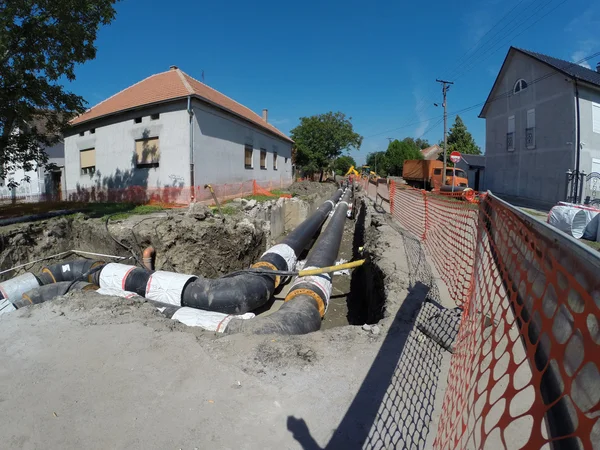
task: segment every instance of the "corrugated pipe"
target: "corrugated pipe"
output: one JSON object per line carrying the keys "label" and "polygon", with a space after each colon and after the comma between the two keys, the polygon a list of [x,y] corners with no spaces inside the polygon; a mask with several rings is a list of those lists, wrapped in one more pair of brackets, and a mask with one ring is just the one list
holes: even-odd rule
{"label": "corrugated pipe", "polygon": [[[332,287],[332,279],[331,274],[322,274],[296,278],[281,308],[271,315],[260,317],[247,321],[233,319],[225,329],[225,333],[248,332],[258,334],[268,334],[272,333],[293,335],[309,333],[320,329],[322,319],[327,309]],[[336,207],[335,211],[327,227],[309,253],[304,270],[332,266],[337,258],[344,230],[347,212],[352,194],[352,189],[348,189]]]}

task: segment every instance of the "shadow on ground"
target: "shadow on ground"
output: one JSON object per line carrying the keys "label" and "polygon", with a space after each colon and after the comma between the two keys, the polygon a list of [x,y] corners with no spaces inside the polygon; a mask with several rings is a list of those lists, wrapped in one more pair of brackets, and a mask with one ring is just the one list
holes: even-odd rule
{"label": "shadow on ground", "polygon": [[[325,449],[424,448],[431,423],[442,358],[446,350],[439,339],[431,339],[438,333],[447,337],[449,330],[454,330],[450,335],[450,339],[454,339],[459,322],[457,314],[442,314],[447,311],[438,306],[439,292],[419,241],[402,230],[396,224],[388,223],[401,234],[409,264],[410,276],[409,292],[398,311],[367,375],[347,411]],[[322,450],[311,434],[304,419],[288,416],[287,428],[304,450]],[[421,329],[426,329],[428,333],[423,333]]]}

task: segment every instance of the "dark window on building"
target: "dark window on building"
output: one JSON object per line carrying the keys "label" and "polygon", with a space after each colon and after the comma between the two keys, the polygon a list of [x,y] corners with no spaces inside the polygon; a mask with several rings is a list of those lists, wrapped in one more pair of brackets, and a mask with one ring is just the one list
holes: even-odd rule
{"label": "dark window on building", "polygon": [[265,149],[261,149],[260,152],[260,168],[265,170],[267,169],[266,164],[266,153],[267,153]]}
{"label": "dark window on building", "polygon": [[86,132],[82,131],[80,133],[79,131],[79,136],[84,136],[84,133]]}
{"label": "dark window on building", "polygon": [[435,169],[434,170],[434,175],[441,175],[442,170],[439,168]]}
{"label": "dark window on building", "polygon": [[245,147],[244,151],[245,157],[245,168],[248,169],[253,169],[253,146],[251,145],[246,144]]}
{"label": "dark window on building", "polygon": [[138,117],[134,119],[134,123],[138,124],[142,122],[142,117]]}
{"label": "dark window on building", "polygon": [[95,128],[93,128],[90,130],[90,134],[95,134],[96,131]]}
{"label": "dark window on building", "polygon": [[159,113],[155,113],[150,116],[151,120],[158,120],[160,116],[160,114]]}

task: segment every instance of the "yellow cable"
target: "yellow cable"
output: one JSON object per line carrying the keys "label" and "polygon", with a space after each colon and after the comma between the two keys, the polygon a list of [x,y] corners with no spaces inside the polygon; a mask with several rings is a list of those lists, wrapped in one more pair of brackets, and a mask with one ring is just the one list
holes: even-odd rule
{"label": "yellow cable", "polygon": [[298,276],[302,277],[304,276],[317,275],[325,273],[329,273],[341,270],[354,268],[360,266],[365,263],[366,259],[361,259],[363,260],[359,260],[346,263],[323,268],[311,269],[303,270],[299,271]]}

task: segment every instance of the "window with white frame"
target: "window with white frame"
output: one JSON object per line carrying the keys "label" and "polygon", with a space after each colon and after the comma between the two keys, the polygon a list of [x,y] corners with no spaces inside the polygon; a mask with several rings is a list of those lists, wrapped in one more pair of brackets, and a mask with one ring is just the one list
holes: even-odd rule
{"label": "window with white frame", "polygon": [[510,151],[514,151],[515,149],[515,116],[514,115],[508,117],[508,129],[506,141],[507,150]]}
{"label": "window with white frame", "polygon": [[520,79],[516,81],[516,82],[513,89],[513,93],[516,94],[520,92],[525,90],[528,86],[527,82],[523,79]]}
{"label": "window with white frame", "polygon": [[273,152],[273,170],[277,170],[278,157],[278,153],[277,152]]}
{"label": "window with white frame", "polygon": [[592,112],[593,128],[593,132],[595,133],[599,133],[600,135],[600,104],[596,103],[592,103]]}

